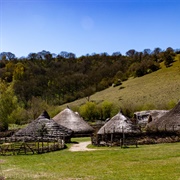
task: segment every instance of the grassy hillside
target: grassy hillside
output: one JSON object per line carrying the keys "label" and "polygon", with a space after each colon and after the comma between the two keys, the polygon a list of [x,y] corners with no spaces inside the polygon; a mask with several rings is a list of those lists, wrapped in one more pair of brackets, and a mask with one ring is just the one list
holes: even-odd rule
{"label": "grassy hillside", "polygon": [[[91,101],[101,102],[105,100],[112,102],[119,108],[124,107],[128,107],[133,110],[152,109],[168,109],[180,100],[180,55],[176,57],[176,60],[170,68],[166,68],[162,62],[161,69],[153,73],[137,78],[131,78],[126,81],[120,86],[115,87],[111,87],[105,90],[96,93],[90,97]],[[68,104],[71,106],[79,106],[85,103],[87,101],[85,98],[73,102]],[[61,106],[63,109],[66,105]]]}

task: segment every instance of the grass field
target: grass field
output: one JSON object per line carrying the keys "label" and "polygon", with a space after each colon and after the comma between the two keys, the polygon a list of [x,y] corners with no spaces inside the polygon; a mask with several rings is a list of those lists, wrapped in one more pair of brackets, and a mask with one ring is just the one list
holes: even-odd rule
{"label": "grass field", "polygon": [[[128,107],[133,110],[137,110],[160,109],[168,109],[172,108],[171,103],[173,102],[174,106],[180,99],[180,55],[176,57],[176,60],[171,67],[167,68],[162,64],[162,68],[159,70],[150,74],[148,74],[142,77],[136,78],[131,78],[126,81],[120,86],[114,87],[110,87],[102,91],[96,93],[89,98],[96,102],[101,102],[104,100],[110,101],[118,107],[118,109],[124,106]],[[72,107],[75,106],[79,106],[87,102],[86,98],[81,99],[68,104]],[[68,105],[66,104],[60,107],[63,109]]]}
{"label": "grass field", "polygon": [[[180,143],[174,143],[172,144],[144,145],[137,148],[132,147],[128,148],[122,149],[118,147],[113,148],[111,147],[102,148],[102,150],[95,151],[79,152],[71,152],[67,149],[50,153],[35,155],[4,156],[0,157],[1,172],[1,176],[5,176],[9,180],[79,180],[151,180],[180,180]],[[90,140],[87,138],[83,138],[79,139],[73,139],[73,141],[85,141]],[[68,143],[68,147],[72,146]]]}

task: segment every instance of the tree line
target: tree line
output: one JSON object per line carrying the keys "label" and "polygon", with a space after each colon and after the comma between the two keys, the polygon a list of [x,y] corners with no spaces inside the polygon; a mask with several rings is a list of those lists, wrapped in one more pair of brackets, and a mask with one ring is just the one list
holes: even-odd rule
{"label": "tree line", "polygon": [[[33,111],[33,118],[36,118],[36,111],[32,106],[43,103],[48,105],[55,106],[70,102],[80,98],[87,97],[96,92],[102,90],[111,86],[115,86],[119,85],[130,77],[139,77],[157,70],[160,68],[160,63],[163,62],[167,68],[173,63],[175,55],[180,53],[180,50],[175,50],[170,47],[165,50],[161,50],[160,48],[156,48],[152,51],[149,49],[145,49],[141,52],[131,49],[125,53],[127,54],[123,56],[120,52],[116,52],[111,55],[106,53],[86,55],[77,58],[75,54],[62,51],[57,55],[44,50],[37,53],[31,53],[26,57],[17,58],[12,52],[4,52],[0,53],[0,77],[1,81],[0,86],[1,86],[0,99],[0,122],[5,122],[8,118],[16,120],[18,124],[21,120],[15,117],[20,111],[22,115],[24,110]],[[8,123],[3,124],[7,130]],[[10,107],[8,113],[4,110]],[[13,112],[15,108],[17,112]],[[8,106],[6,108],[4,104]]]}

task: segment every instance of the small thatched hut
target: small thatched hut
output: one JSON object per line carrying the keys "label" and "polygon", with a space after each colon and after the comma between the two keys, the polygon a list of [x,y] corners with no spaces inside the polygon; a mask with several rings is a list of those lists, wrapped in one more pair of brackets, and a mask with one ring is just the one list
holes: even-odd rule
{"label": "small thatched hut", "polygon": [[171,110],[164,115],[158,119],[149,123],[148,122],[147,128],[148,130],[156,132],[158,131],[175,132],[180,132],[180,100],[177,105]]}
{"label": "small thatched hut", "polygon": [[118,114],[111,118],[108,122],[104,124],[105,125],[101,127],[97,133],[97,134],[101,135],[106,134],[123,134],[123,133],[125,134],[136,133],[140,132],[133,123],[130,118],[129,118],[125,116],[120,112]]}
{"label": "small thatched hut", "polygon": [[61,111],[60,113],[53,117],[53,120],[59,124],[68,128],[74,131],[74,136],[79,136],[77,137],[84,136],[90,136],[94,130],[88,123],[84,120],[83,119],[79,114],[74,112],[68,107]]}
{"label": "small thatched hut", "polygon": [[19,131],[14,134],[15,137],[27,137],[38,138],[36,137],[51,138],[58,137],[62,138],[67,142],[69,142],[71,137],[73,133],[73,131],[57,123],[52,119],[51,120],[49,115],[45,110],[37,119],[31,122],[28,126],[24,128],[19,130]]}

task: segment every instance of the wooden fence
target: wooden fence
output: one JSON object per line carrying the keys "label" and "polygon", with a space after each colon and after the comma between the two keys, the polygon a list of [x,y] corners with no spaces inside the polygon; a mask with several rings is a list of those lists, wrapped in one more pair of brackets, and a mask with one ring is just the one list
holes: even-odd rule
{"label": "wooden fence", "polygon": [[65,144],[63,139],[54,138],[44,139],[40,138],[33,141],[31,140],[23,139],[25,140],[13,138],[6,138],[2,139],[1,137],[0,146],[0,155],[10,155],[29,154],[37,154],[50,152],[59,150],[65,148]]}

